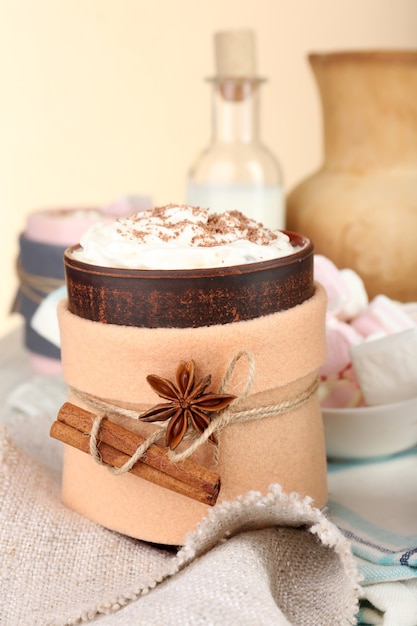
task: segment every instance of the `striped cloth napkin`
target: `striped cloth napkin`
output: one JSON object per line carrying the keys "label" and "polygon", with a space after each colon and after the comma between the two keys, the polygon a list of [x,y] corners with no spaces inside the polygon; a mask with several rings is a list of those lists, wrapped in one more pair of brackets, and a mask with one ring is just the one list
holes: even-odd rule
{"label": "striped cloth napkin", "polygon": [[330,500],[328,505],[330,516],[350,542],[362,580],[362,596],[358,624],[382,624],[386,626],[417,626],[417,448],[405,453],[391,457],[372,461],[344,464],[330,463],[329,468],[329,482]]}

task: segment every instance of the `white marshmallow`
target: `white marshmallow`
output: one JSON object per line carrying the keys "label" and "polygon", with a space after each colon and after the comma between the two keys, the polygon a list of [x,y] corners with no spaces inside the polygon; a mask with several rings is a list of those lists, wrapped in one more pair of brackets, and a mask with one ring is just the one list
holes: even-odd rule
{"label": "white marshmallow", "polygon": [[351,346],[350,350],[353,365],[367,405],[378,405],[410,399],[417,396],[417,327],[411,329],[389,335],[385,337]]}
{"label": "white marshmallow", "polygon": [[67,296],[66,286],[62,286],[51,293],[43,300],[35,312],[30,323],[31,327],[41,336],[51,343],[59,347],[61,342],[57,314],[57,307],[59,302]]}

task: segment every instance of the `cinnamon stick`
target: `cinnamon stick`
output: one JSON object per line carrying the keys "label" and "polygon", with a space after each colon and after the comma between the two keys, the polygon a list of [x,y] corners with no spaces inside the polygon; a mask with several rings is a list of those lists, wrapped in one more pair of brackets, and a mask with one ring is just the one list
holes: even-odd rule
{"label": "cinnamon stick", "polygon": [[[220,488],[220,478],[218,474],[188,459],[174,463],[167,457],[165,449],[159,446],[152,445],[130,471],[134,474],[161,486],[211,506],[215,504]],[[103,417],[100,427],[98,449],[102,457],[103,462],[116,467],[121,467],[145,441],[143,437]],[[96,416],[89,412],[67,401],[61,408],[51,430],[51,436],[83,451],[89,453],[89,434]]]}

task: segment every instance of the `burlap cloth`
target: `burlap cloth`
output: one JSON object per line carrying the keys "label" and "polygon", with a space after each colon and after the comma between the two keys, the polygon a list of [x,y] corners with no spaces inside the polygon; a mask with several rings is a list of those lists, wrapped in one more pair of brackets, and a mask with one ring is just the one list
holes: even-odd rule
{"label": "burlap cloth", "polygon": [[[237,625],[264,625],[335,626],[355,623],[358,592],[355,567],[348,543],[323,513],[295,495],[284,495],[279,485],[272,485],[266,496],[253,492],[233,502],[225,502],[213,508],[178,553],[160,548],[122,536],[93,523],[64,507],[60,500],[59,472],[28,454],[15,444],[3,427],[0,440],[0,623],[4,626],[61,626],[94,620],[102,625]],[[28,442],[37,425],[27,420],[25,437]]]}

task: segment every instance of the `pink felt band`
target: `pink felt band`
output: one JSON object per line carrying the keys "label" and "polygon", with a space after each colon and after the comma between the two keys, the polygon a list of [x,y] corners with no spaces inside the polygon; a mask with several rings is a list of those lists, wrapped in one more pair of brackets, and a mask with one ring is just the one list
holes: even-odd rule
{"label": "pink felt band", "polygon": [[[146,375],[155,374],[167,378],[173,378],[179,361],[195,359],[197,378],[211,373],[213,389],[218,388],[231,359],[242,349],[253,352],[256,364],[256,375],[250,394],[266,391],[287,384],[312,372],[324,361],[326,348],[324,320],[326,305],[326,296],[323,288],[317,284],[315,295],[307,301],[289,310],[243,322],[190,329],[151,329],[102,324],[80,318],[69,312],[66,301],[62,301],[58,308],[64,378],[71,386],[97,396],[139,404],[155,403],[155,394],[146,382]],[[247,366],[243,359],[236,366],[231,393],[241,393],[247,374]]]}
{"label": "pink felt band", "polygon": [[[155,404],[160,401],[146,382],[146,374],[154,373],[172,380],[179,360],[194,358],[198,377],[213,374],[212,390],[217,391],[230,359],[241,349],[252,351],[255,357],[256,369],[255,381],[244,407],[266,406],[296,397],[312,384],[325,357],[325,321],[326,299],[324,289],[318,285],[314,297],[293,309],[247,322],[195,329],[144,329],[106,325],[81,319],[69,313],[65,301],[59,308],[64,378],[71,386],[118,403],[133,404]],[[324,506],[327,498],[325,445],[318,395],[314,393],[305,404],[292,411],[250,422],[231,424],[221,431],[219,465],[213,465],[210,444],[197,456],[221,475],[222,485],[218,502],[234,499],[252,489],[265,493],[272,482],[280,483],[286,491],[311,496],[316,506]],[[113,530],[141,539],[158,543],[179,544],[207,513],[207,506],[131,475],[113,476],[86,454],[65,445],[62,492],[63,501],[73,510]],[[239,394],[247,375],[247,363],[242,358],[227,390]],[[69,400],[84,407],[82,402],[70,391]]]}

